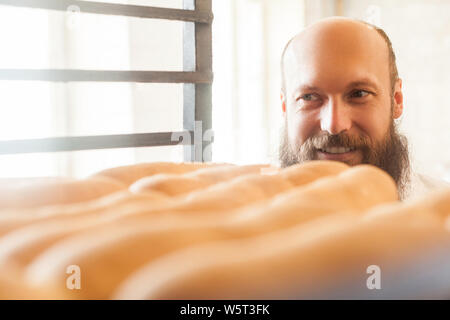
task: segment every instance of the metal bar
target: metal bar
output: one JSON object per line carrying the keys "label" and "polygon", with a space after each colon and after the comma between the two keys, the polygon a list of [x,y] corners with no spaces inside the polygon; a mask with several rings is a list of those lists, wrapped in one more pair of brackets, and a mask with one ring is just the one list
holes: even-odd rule
{"label": "metal bar", "polygon": [[[185,130],[194,132],[194,144],[191,146],[185,146],[184,155],[185,161],[212,161],[211,144],[213,139],[212,130],[212,90],[211,83],[201,83],[191,84],[184,84],[183,126]],[[211,25],[201,24],[195,24],[195,28],[190,23],[185,23],[184,28],[184,57],[183,62],[185,71],[194,70],[212,75],[212,30]],[[184,0],[184,9],[191,9],[195,7],[195,11],[208,12],[212,12],[211,0]]]}
{"label": "metal bar", "polygon": [[132,134],[93,136],[65,137],[59,137],[39,139],[20,140],[0,141],[0,154],[14,154],[31,153],[54,152],[101,149],[112,149],[119,148],[142,147],[184,145],[191,144],[193,133],[185,131],[181,132],[166,132],[154,133]]}
{"label": "metal bar", "polygon": [[212,73],[204,72],[175,72],[153,71],[121,71],[107,70],[103,71],[97,70],[43,69],[0,69],[0,80],[28,80],[39,81],[68,82],[75,81],[84,82],[88,81],[95,82],[131,82],[154,83],[212,83]]}
{"label": "metal bar", "polygon": [[165,8],[146,6],[106,3],[91,1],[67,0],[0,0],[0,5],[4,5],[20,7],[66,11],[70,8],[76,7],[80,9],[80,12],[87,13],[124,16],[130,17],[186,21],[210,24],[213,18],[212,13],[207,11],[199,11]]}

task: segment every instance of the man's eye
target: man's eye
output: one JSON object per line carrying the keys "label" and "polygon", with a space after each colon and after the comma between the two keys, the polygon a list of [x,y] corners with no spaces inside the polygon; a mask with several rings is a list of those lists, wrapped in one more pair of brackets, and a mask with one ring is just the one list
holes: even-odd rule
{"label": "man's eye", "polygon": [[361,98],[365,97],[371,93],[365,90],[356,90],[354,91],[350,94],[351,99],[352,98]]}
{"label": "man's eye", "polygon": [[317,96],[318,95],[312,94],[305,94],[301,96],[300,99],[306,101],[315,101],[319,99]]}

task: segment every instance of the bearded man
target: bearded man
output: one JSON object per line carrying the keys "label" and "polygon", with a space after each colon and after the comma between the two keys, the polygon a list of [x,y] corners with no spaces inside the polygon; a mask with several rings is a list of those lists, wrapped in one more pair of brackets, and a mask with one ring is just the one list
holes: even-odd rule
{"label": "bearded man", "polygon": [[281,63],[282,80],[281,101],[284,123],[279,152],[280,165],[284,167],[305,161],[322,159],[341,161],[350,165],[365,164],[372,164],[386,171],[397,184],[400,198],[405,199],[447,184],[418,174],[411,174],[407,138],[398,132],[396,120],[402,115],[403,107],[402,81],[399,77],[396,64],[396,59],[390,39],[382,29],[362,21],[338,17],[333,17],[318,21],[295,36],[288,42],[283,52]]}

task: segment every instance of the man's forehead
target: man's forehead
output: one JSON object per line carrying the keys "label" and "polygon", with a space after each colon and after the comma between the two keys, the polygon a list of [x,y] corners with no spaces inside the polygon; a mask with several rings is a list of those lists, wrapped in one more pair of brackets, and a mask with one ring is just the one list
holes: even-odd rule
{"label": "man's forehead", "polygon": [[380,82],[389,81],[389,51],[385,41],[375,29],[361,22],[349,19],[341,19],[327,19],[309,27],[294,37],[286,51],[284,59],[284,66],[287,82],[293,81],[297,84],[302,83],[312,84],[310,82],[315,80],[319,81],[325,79],[329,81],[337,81],[342,82],[346,78],[351,81],[361,78],[371,78]]}

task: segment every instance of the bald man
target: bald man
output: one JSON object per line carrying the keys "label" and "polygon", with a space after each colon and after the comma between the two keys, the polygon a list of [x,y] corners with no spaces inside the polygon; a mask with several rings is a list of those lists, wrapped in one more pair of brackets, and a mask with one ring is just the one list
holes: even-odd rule
{"label": "bald man", "polygon": [[403,107],[402,81],[398,75],[395,56],[390,40],[383,30],[362,21],[339,17],[333,17],[316,22],[292,38],[285,47],[281,62],[282,81],[281,100],[284,123],[279,153],[281,167],[309,160],[325,159],[341,161],[351,165],[367,163],[381,168],[391,175],[397,184],[400,198],[404,199],[438,186],[445,185],[420,175],[411,175],[407,138],[397,132],[396,120],[402,115]]}

